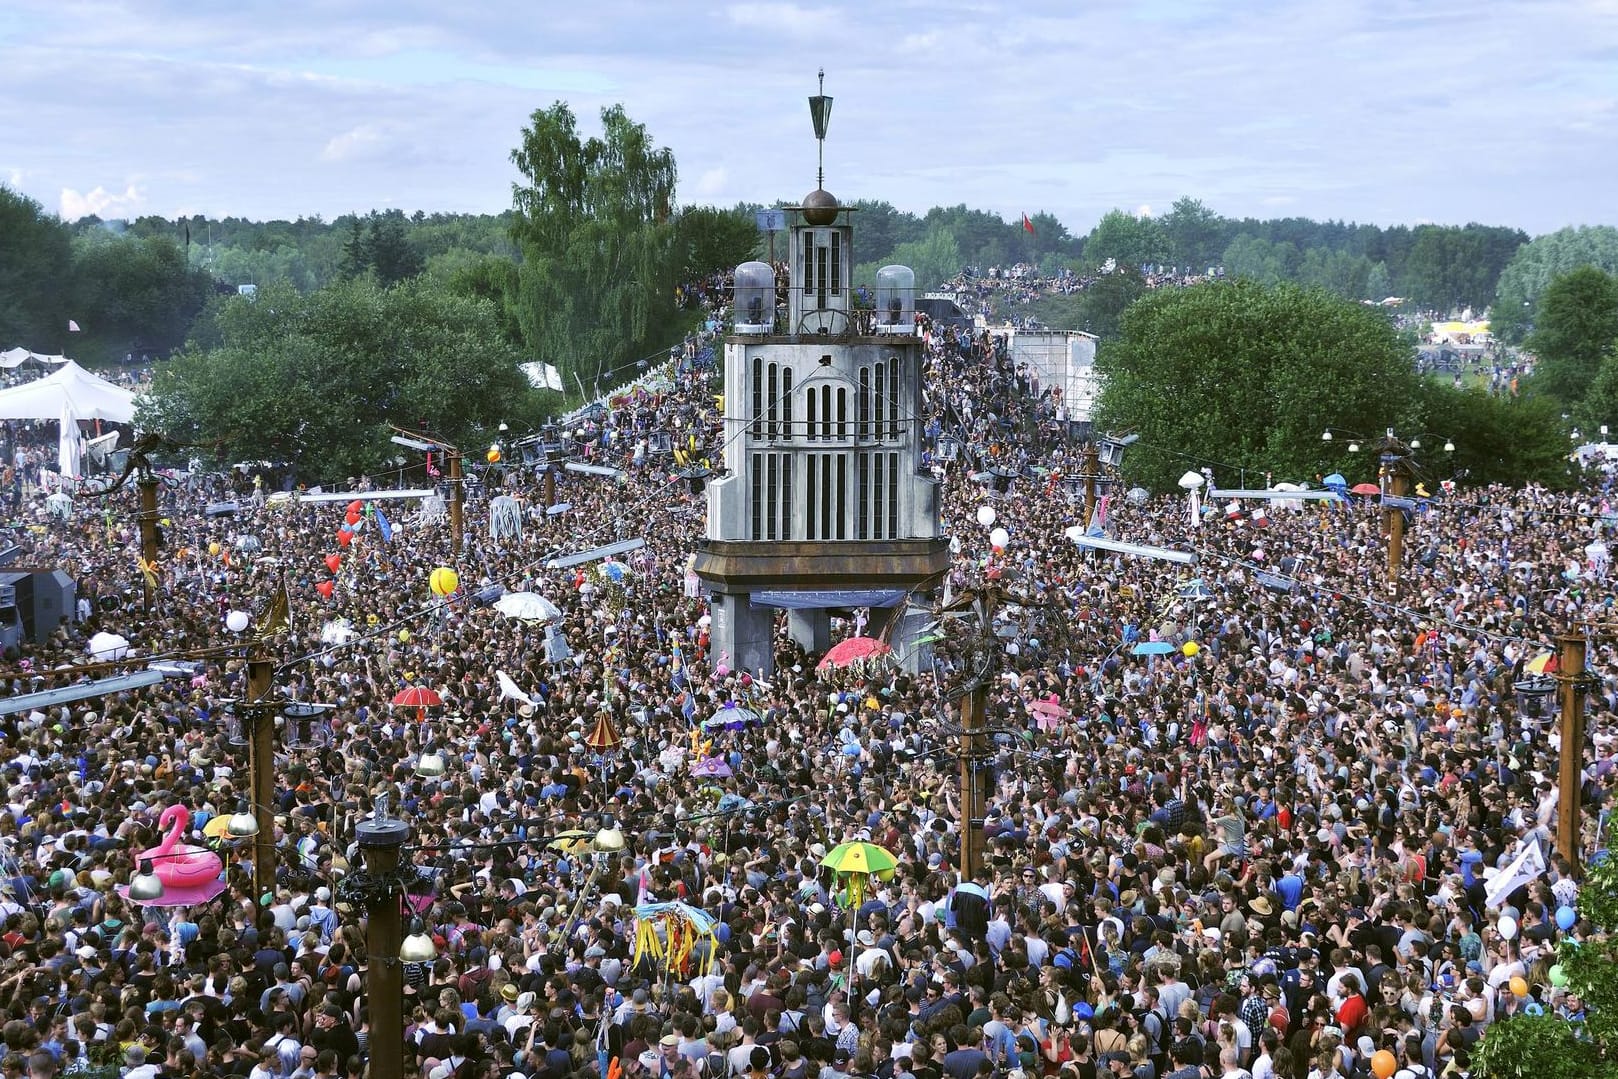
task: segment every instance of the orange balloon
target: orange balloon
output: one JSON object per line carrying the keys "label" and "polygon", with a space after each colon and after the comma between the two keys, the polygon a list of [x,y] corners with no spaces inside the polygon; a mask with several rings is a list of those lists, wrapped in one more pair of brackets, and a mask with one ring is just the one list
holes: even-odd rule
{"label": "orange balloon", "polygon": [[1389,1079],[1397,1069],[1397,1059],[1393,1053],[1384,1049],[1376,1052],[1371,1059],[1371,1070],[1378,1079]]}
{"label": "orange balloon", "polygon": [[1525,978],[1521,976],[1513,976],[1509,982],[1509,987],[1513,995],[1519,999],[1527,997],[1529,993],[1529,986]]}

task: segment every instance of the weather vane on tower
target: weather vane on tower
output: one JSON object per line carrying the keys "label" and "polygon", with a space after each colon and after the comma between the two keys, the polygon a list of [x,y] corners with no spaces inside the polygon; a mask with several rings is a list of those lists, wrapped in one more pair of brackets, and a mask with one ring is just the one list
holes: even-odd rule
{"label": "weather vane on tower", "polygon": [[824,86],[824,68],[818,70],[818,77],[820,93],[809,98],[809,102],[813,126],[817,141],[817,187],[824,189],[823,155],[824,145],[833,99],[823,94]]}

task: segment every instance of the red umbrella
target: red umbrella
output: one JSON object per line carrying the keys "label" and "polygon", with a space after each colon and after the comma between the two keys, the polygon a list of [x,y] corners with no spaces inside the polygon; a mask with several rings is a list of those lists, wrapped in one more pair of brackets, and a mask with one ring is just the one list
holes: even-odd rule
{"label": "red umbrella", "polygon": [[861,677],[883,673],[892,666],[894,659],[892,648],[884,642],[870,637],[857,636],[845,639],[831,648],[817,665],[816,671],[824,677],[837,677],[846,673]]}
{"label": "red umbrella", "polygon": [[1381,494],[1381,489],[1377,484],[1365,482],[1355,485],[1350,488],[1350,493],[1357,495],[1368,496],[1372,496]]}
{"label": "red umbrella", "polygon": [[409,687],[396,694],[392,699],[392,705],[400,707],[413,707],[418,709],[422,720],[426,719],[426,709],[430,707],[440,707],[444,703],[438,691],[425,687]]}

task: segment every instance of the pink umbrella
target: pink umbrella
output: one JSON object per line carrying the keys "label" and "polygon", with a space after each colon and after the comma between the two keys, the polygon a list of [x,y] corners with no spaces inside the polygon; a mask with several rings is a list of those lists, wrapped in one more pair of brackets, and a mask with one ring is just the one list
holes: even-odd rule
{"label": "pink umbrella", "polygon": [[1053,697],[1045,699],[1037,699],[1027,704],[1027,710],[1034,714],[1040,729],[1048,731],[1057,729],[1061,722],[1070,718],[1071,714]]}
{"label": "pink umbrella", "polygon": [[857,636],[845,639],[831,648],[817,665],[816,670],[822,677],[838,677],[848,674],[860,677],[879,676],[892,667],[894,660],[893,649],[884,642],[870,637]]}

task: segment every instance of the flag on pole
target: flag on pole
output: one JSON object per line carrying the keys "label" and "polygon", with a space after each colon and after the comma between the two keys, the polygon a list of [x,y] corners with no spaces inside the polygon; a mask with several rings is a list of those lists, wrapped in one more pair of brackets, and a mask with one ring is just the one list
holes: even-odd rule
{"label": "flag on pole", "polygon": [[1103,495],[1097,498],[1094,509],[1085,534],[1092,537],[1103,537],[1107,535],[1106,529],[1109,495]]}
{"label": "flag on pole", "polygon": [[1029,234],[1035,234],[1036,231],[1028,215],[1025,213],[1023,216],[1022,228]]}
{"label": "flag on pole", "polygon": [[1502,906],[1508,897],[1520,887],[1530,883],[1546,872],[1547,867],[1539,844],[1531,840],[1522,844],[1515,857],[1502,870],[1486,869],[1483,874],[1487,880],[1485,891],[1486,906],[1496,908]]}
{"label": "flag on pole", "polygon": [[391,542],[393,530],[391,524],[381,509],[377,508],[374,512],[374,518],[379,532],[384,542]]}
{"label": "flag on pole", "polygon": [[68,322],[68,332],[81,332],[80,327],[76,321],[70,319]]}

